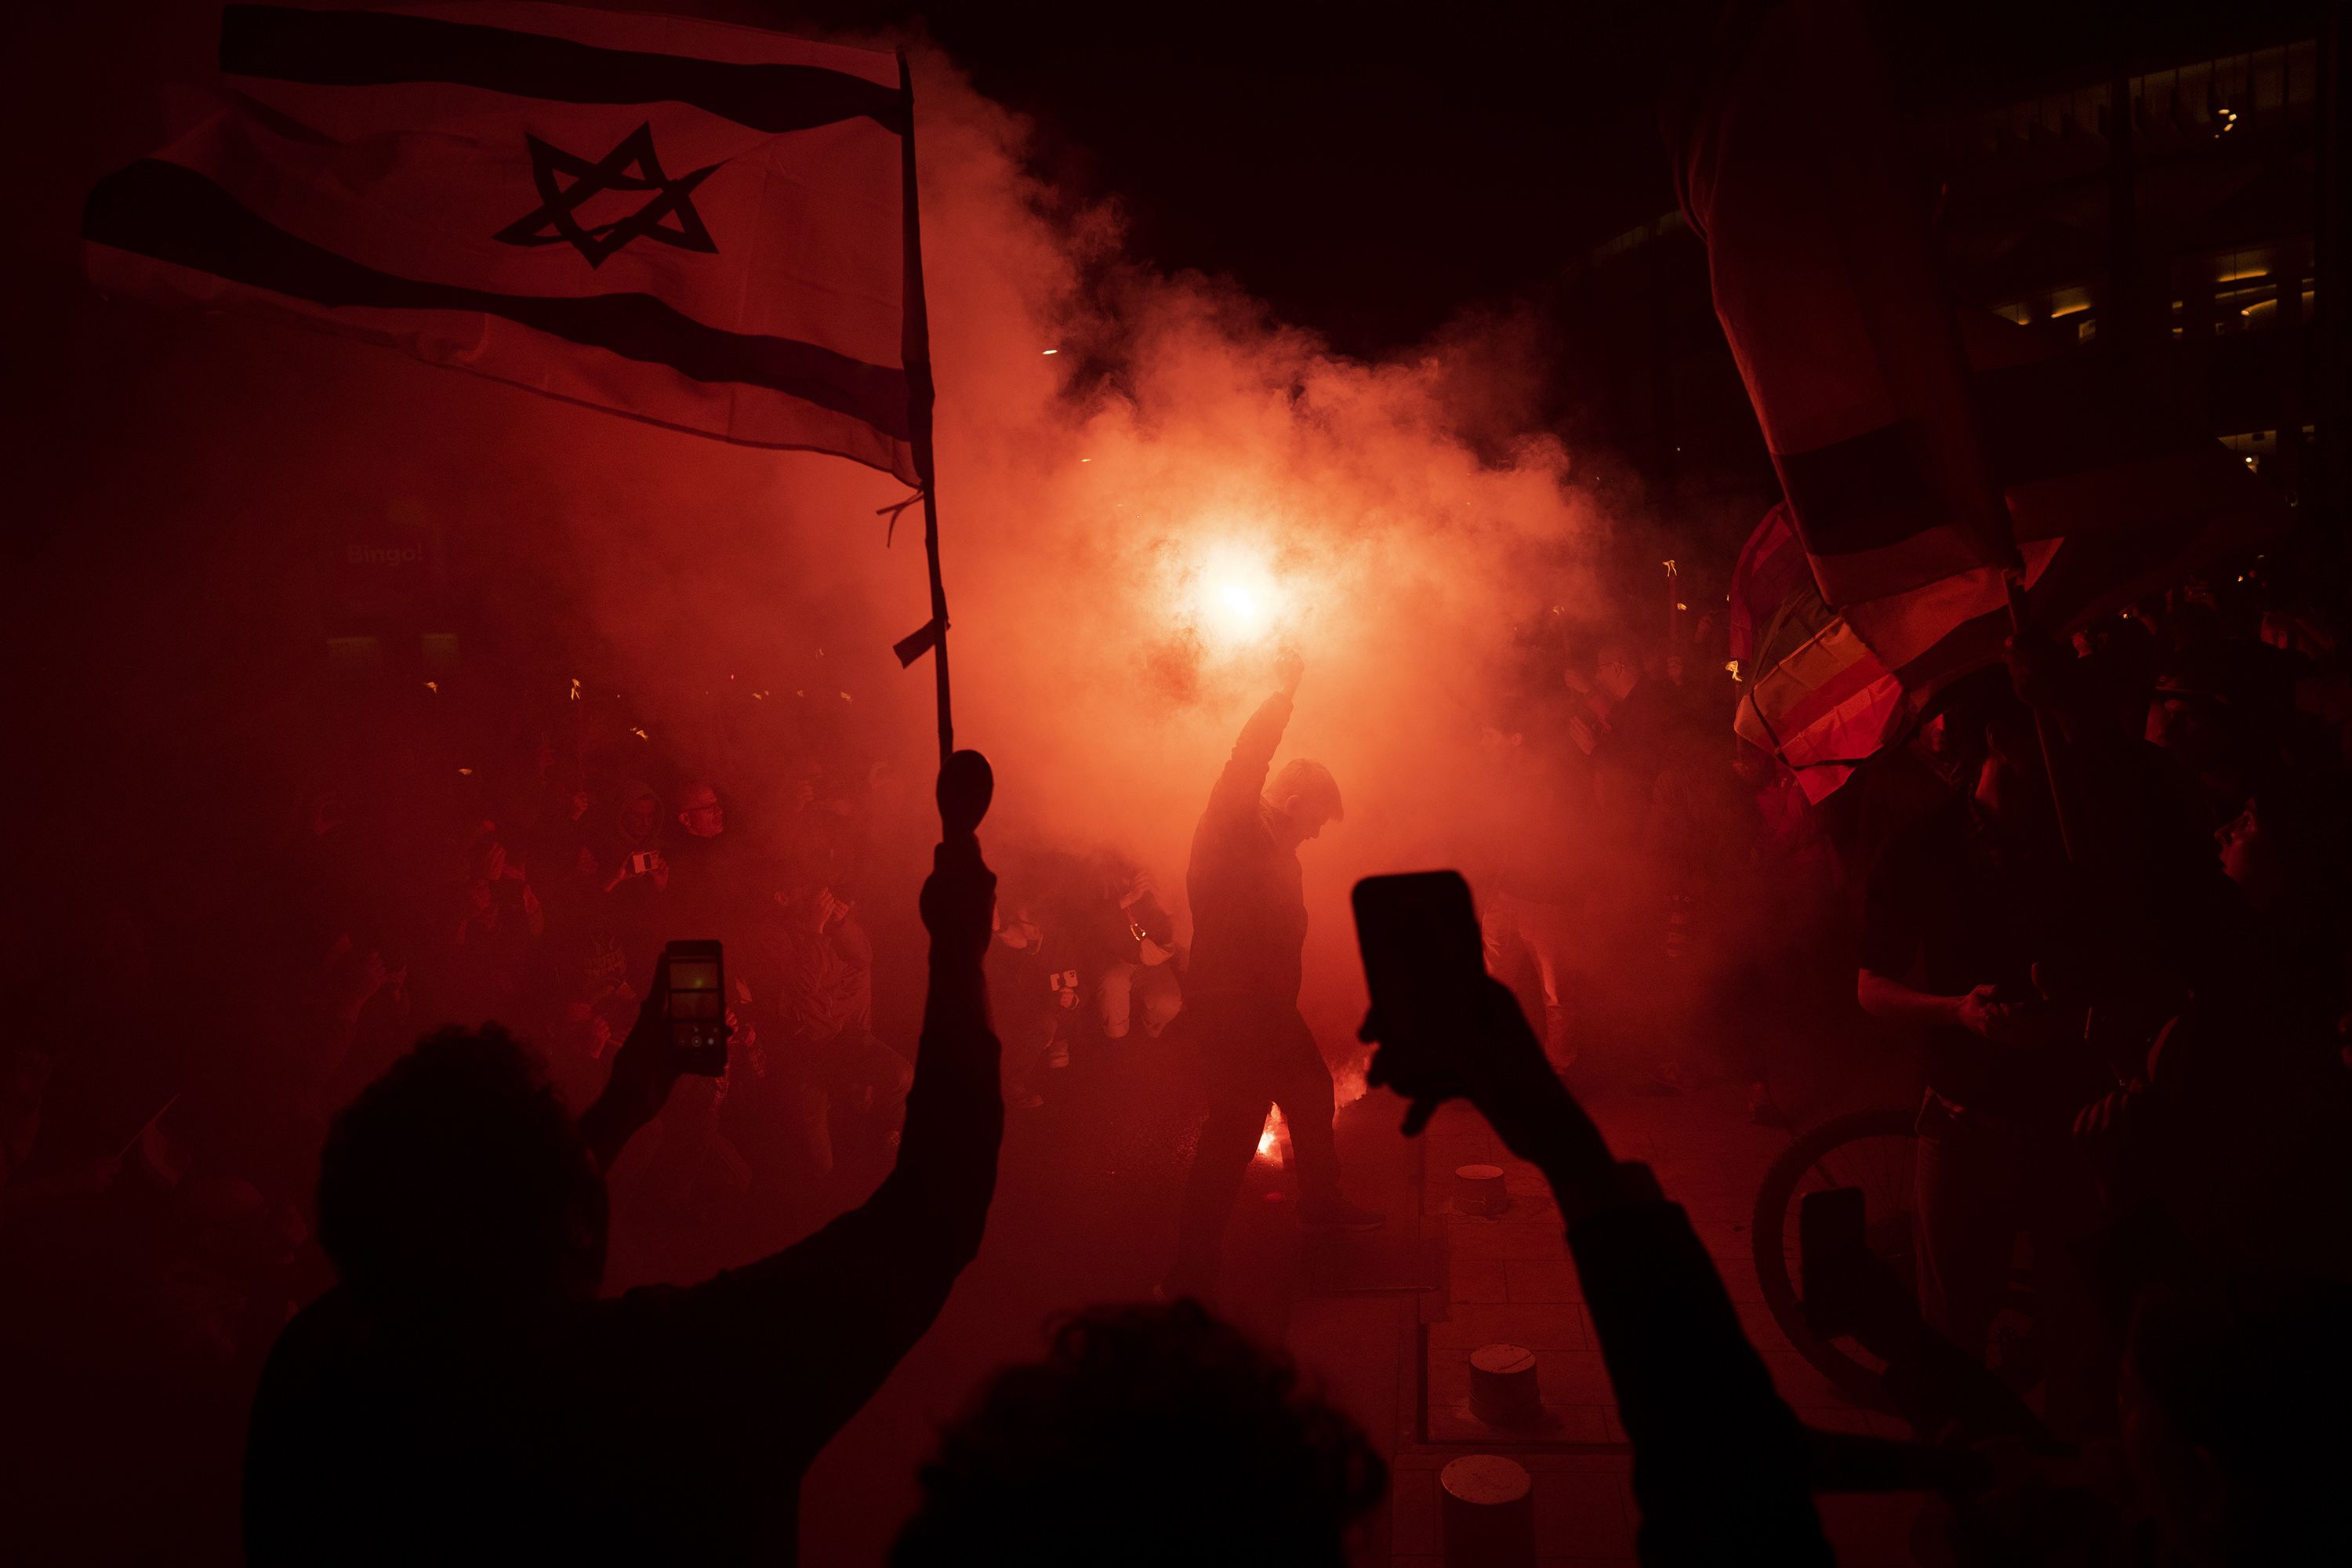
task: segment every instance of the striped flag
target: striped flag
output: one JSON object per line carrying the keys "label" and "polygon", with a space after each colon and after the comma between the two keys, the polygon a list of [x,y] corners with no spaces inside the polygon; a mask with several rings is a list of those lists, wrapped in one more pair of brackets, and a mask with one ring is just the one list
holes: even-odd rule
{"label": "striped flag", "polygon": [[220,63],[231,89],[226,105],[170,146],[102,180],[87,199],[83,230],[91,278],[109,291],[291,321],[404,349],[419,358],[653,422],[751,445],[834,452],[917,482],[929,384],[903,200],[910,100],[896,57],[713,23],[500,0],[487,4],[333,12],[232,5],[224,11]]}
{"label": "striped flag", "polygon": [[1785,500],[1771,509],[1751,534],[1736,563],[1729,593],[1727,623],[1728,651],[1738,671],[1753,670],[1764,635],[1792,592],[1811,581],[1809,566]]}
{"label": "striped flag", "polygon": [[[2116,387],[2112,365],[2089,353],[2046,357],[2024,328],[1988,316],[1962,319],[1991,463],[2015,528],[2032,603],[2040,625],[2067,634],[2285,531],[2291,519],[2281,500],[2216,441],[2200,437],[2147,390]],[[1731,625],[1752,625],[1752,654],[1740,654],[1744,688],[1735,721],[1738,733],[1785,760],[1812,800],[1823,799],[1894,738],[1954,679],[1999,659],[2011,626],[2005,608],[1949,616],[1942,633],[1898,665],[1886,662],[1848,618],[1827,605],[1811,574],[1789,566],[1802,557],[1792,510],[1784,502],[1769,510],[1743,549],[1731,581]]]}
{"label": "striped flag", "polygon": [[[1733,599],[1761,629],[1738,721],[1740,733],[1788,760],[1812,799],[1822,799],[1952,679],[1999,658],[2009,626],[2006,578],[2020,576],[2042,625],[2063,630],[2141,595],[2284,523],[2283,508],[2226,454],[2097,354],[2060,353],[2027,328],[1954,308],[1944,290],[1923,195],[1902,159],[1896,114],[1853,0],[1753,0],[1727,13],[1673,131],[1679,195],[1692,226],[1706,241],[1714,300],[1782,483],[1785,500],[1748,541]],[[1801,546],[1811,574],[1769,609],[1792,547]]]}
{"label": "striped flag", "polygon": [[[1735,729],[1745,740],[1778,756],[1791,768],[1811,800],[1819,802],[1849,778],[1854,766],[1882,748],[1906,715],[1906,694],[1900,682],[1822,600],[1804,563],[1790,513],[1784,502],[1769,511],[1741,552],[1733,575],[1731,595],[1734,648],[1746,684],[1735,714]],[[1750,628],[1745,640],[1738,635],[1743,619]]]}
{"label": "striped flag", "polygon": [[1707,241],[1711,290],[1822,596],[1890,666],[1900,664],[1966,616],[2004,604],[2003,572],[2019,563],[2000,496],[1971,417],[1967,369],[1940,281],[1924,201],[1903,162],[1893,108],[1853,0],[1788,0],[1735,6],[1725,20],[1708,71],[1683,114],[1676,162],[1679,196],[1694,229]]}

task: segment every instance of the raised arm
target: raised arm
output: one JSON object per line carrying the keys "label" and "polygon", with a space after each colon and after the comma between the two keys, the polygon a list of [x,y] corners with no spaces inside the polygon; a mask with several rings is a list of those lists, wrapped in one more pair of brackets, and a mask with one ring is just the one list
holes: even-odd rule
{"label": "raised arm", "polygon": [[[1459,1041],[1384,1041],[1370,1077],[1414,1100],[1407,1131],[1424,1125],[1438,1100],[1466,1094],[1515,1154],[1538,1167],[1555,1194],[1633,1455],[1633,1489],[1643,1517],[1637,1548],[1647,1565],[1754,1562],[1828,1563],[1832,1560],[1809,1492],[1804,1429],[1772,1388],[1767,1370],[1747,1340],[1717,1272],[1680,1207],[1666,1201],[1645,1165],[1615,1162],[1599,1131],[1553,1073],[1508,988],[1488,979],[1482,1017],[1468,1021]],[[1379,1020],[1370,1019],[1365,1037],[1381,1038]]]}
{"label": "raised arm", "polygon": [[1303,674],[1303,661],[1297,653],[1286,650],[1277,661],[1278,688],[1258,708],[1243,727],[1228,762],[1213,789],[1208,815],[1223,820],[1246,819],[1255,810],[1263,793],[1273,759],[1293,711],[1295,694]]}
{"label": "raised arm", "polygon": [[692,1313],[726,1336],[736,1367],[774,1377],[792,1446],[811,1454],[854,1415],[935,1320],[955,1279],[978,1251],[993,1191],[1003,1122],[998,1042],[990,1026],[982,963],[989,943],[995,882],[970,831],[950,828],[937,849],[919,907],[932,940],[925,1015],[897,1166],[866,1203],[793,1247],[687,1291]]}
{"label": "raised arm", "polygon": [[609,1173],[629,1139],[659,1114],[678,1077],[666,1031],[667,965],[657,962],[637,1019],[613,1060],[604,1091],[579,1118],[579,1127],[601,1171]]}

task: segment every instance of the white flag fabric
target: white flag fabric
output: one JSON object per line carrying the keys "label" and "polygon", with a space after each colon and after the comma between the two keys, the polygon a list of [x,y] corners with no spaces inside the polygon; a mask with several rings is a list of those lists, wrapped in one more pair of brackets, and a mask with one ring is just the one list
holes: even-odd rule
{"label": "white flag fabric", "polygon": [[507,1],[338,12],[233,5],[224,12],[220,64],[232,93],[226,107],[167,148],[102,180],[86,205],[84,232],[91,278],[107,290],[299,321],[571,400],[736,442],[838,453],[917,483],[917,422],[929,416],[919,299],[909,300],[904,153],[911,108],[898,58],[722,24]]}

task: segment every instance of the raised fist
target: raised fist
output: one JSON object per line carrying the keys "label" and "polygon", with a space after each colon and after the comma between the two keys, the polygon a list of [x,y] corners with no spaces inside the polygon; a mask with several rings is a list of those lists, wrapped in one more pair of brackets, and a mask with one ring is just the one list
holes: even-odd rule
{"label": "raised fist", "polygon": [[1295,695],[1303,677],[1305,667],[1304,658],[1296,648],[1286,647],[1277,653],[1275,668],[1279,689],[1285,695]]}

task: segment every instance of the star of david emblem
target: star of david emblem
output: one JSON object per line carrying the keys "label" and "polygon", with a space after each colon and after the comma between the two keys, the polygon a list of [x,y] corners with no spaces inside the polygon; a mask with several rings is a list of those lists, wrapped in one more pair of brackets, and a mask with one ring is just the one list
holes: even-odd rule
{"label": "star of david emblem", "polygon": [[[642,237],[687,250],[715,254],[719,249],[691,202],[692,192],[721,164],[715,163],[673,178],[662,171],[648,123],[643,124],[600,160],[593,163],[525,133],[541,205],[493,236],[498,242],[531,247],[564,243],[573,246],[592,268]],[[583,225],[578,211],[591,198],[605,192],[656,192],[633,213],[609,221]]]}

